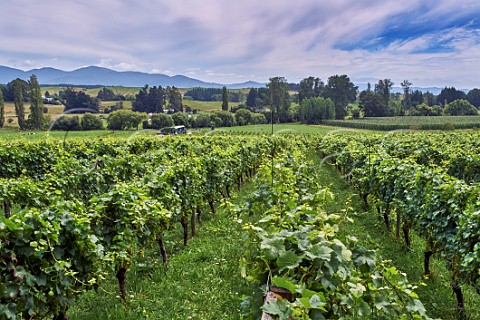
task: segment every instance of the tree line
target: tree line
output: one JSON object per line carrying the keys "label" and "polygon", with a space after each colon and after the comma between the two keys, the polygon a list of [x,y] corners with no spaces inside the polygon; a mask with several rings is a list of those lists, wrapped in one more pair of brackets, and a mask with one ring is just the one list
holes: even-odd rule
{"label": "tree line", "polygon": [[[183,98],[185,100],[208,101],[224,101],[224,94],[227,88],[206,88],[196,87],[186,91]],[[232,91],[228,91],[228,101],[233,102],[243,102],[245,98],[243,92]]]}
{"label": "tree line", "polygon": [[[326,82],[317,77],[310,76],[302,80],[297,84],[288,83],[284,77],[272,77],[264,88],[251,88],[246,96],[223,88],[194,88],[187,91],[183,97],[178,88],[146,85],[134,96],[129,98],[132,102],[132,111],[149,114],[168,113],[182,113],[184,109],[183,101],[186,97],[197,100],[210,101],[222,101],[222,110],[234,112],[244,109],[252,113],[262,113],[268,122],[281,123],[297,121],[312,124],[318,124],[324,120],[367,117],[375,117],[421,115],[431,116],[440,115],[476,115],[480,106],[480,90],[476,88],[466,93],[453,87],[446,87],[437,95],[412,89],[412,83],[406,79],[400,84],[403,92],[395,94],[392,90],[394,83],[389,79],[381,79],[373,86],[369,83],[365,90],[359,91],[347,75],[335,75],[328,78]],[[0,89],[0,128],[5,124],[5,112],[4,101],[13,101],[20,130],[46,128],[49,124],[49,119],[43,114],[47,111],[43,106],[44,97],[42,97],[37,78],[33,74],[28,82],[17,78]],[[105,108],[106,113],[123,109],[124,96],[116,94],[109,88],[103,87],[94,98],[83,91],[68,87],[53,97],[65,106],[64,113],[98,113],[100,109],[100,101],[118,101],[116,106]],[[25,119],[24,102],[30,102],[30,115]],[[242,103],[229,111],[229,102],[238,101]],[[250,123],[243,117],[238,124]]]}

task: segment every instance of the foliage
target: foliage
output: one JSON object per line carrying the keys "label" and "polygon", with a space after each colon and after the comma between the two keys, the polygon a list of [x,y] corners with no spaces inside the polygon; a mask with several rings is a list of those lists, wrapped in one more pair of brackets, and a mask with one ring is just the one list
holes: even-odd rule
{"label": "foliage", "polygon": [[1,218],[0,223],[0,248],[2,276],[0,317],[8,319],[17,319],[17,315],[22,315],[22,318],[43,317],[61,314],[65,314],[69,304],[76,295],[88,289],[92,289],[103,276],[103,272],[100,267],[104,248],[98,243],[98,239],[92,232],[90,226],[90,219],[79,202],[51,201],[55,203],[48,209],[32,209],[20,212],[9,219]]}
{"label": "foliage", "polygon": [[99,103],[97,99],[88,95],[83,91],[76,91],[69,87],[65,91],[60,94],[60,96],[63,100],[65,107],[64,111],[67,113],[84,113],[89,112],[94,113],[98,112],[99,108]]}
{"label": "foliage", "polygon": [[305,99],[312,98],[321,97],[324,91],[325,85],[321,79],[317,77],[317,79],[311,76],[309,77],[304,79],[300,81],[298,93],[298,98],[300,103]]}
{"label": "foliage", "polygon": [[182,112],[177,112],[173,114],[172,113],[171,117],[173,121],[174,125],[184,125],[185,127],[189,127],[191,126],[189,116],[186,114]]}
{"label": "foliage", "polygon": [[268,92],[268,102],[273,111],[273,117],[272,122],[281,123],[288,122],[288,112],[291,103],[288,91],[288,85],[286,79],[282,77],[275,77],[269,79],[269,83],[267,84]]}
{"label": "foliage", "polygon": [[443,108],[440,106],[430,106],[424,103],[417,105],[411,109],[410,109],[408,114],[412,116],[438,116],[442,115]]}
{"label": "foliage", "polygon": [[467,95],[467,101],[469,102],[478,109],[480,109],[480,89],[476,88],[475,88],[471,90],[470,90]]}
{"label": "foliage", "polygon": [[161,129],[166,127],[170,127],[174,125],[174,121],[170,115],[162,113],[158,114],[153,114],[151,117],[151,128],[154,129]]}
{"label": "foliage", "polygon": [[363,112],[365,117],[384,117],[388,115],[387,104],[383,95],[379,93],[370,92],[366,92],[361,98],[359,107]]}
{"label": "foliage", "polygon": [[168,98],[168,107],[173,110],[174,114],[176,112],[183,112],[182,96],[180,92],[177,88],[173,86],[174,87],[167,87],[166,90]]}
{"label": "foliage", "polygon": [[97,97],[97,99],[103,101],[121,101],[125,100],[125,96],[121,95],[117,95],[112,89],[105,87],[104,87],[98,92]]}
{"label": "foliage", "polygon": [[58,118],[54,121],[50,129],[52,130],[67,131],[77,131],[82,130],[82,128],[79,117],[75,116],[71,117],[63,115]]}
{"label": "foliage", "polygon": [[229,98],[228,94],[227,89],[226,87],[223,87],[222,92],[222,110],[224,111],[228,111],[228,104]]}
{"label": "foliage", "polygon": [[167,95],[167,91],[160,86],[158,87],[154,86],[150,88],[147,84],[136,94],[132,104],[132,111],[151,113],[159,113],[163,112],[163,108]]}
{"label": "foliage", "polygon": [[324,120],[331,119],[335,119],[335,107],[333,103],[330,99],[325,99],[321,97],[312,97],[303,99],[298,110],[298,120],[303,123],[312,124],[320,124]]}
{"label": "foliage", "polygon": [[[358,246],[355,238],[349,237],[345,245],[336,236],[340,219],[338,215],[327,214],[324,209],[327,202],[333,200],[329,190],[318,185],[314,170],[299,153],[289,152],[289,156],[276,159],[277,165],[272,168],[263,167],[259,179],[259,190],[254,194],[244,210],[250,214],[265,213],[265,217],[255,224],[248,224],[243,227],[249,232],[248,247],[243,265],[243,273],[253,280],[267,284],[267,290],[276,291],[273,286],[282,288],[290,293],[262,306],[262,312],[272,315],[276,315],[281,319],[334,319],[357,318],[382,319],[404,319],[408,316],[421,319],[428,319],[423,306],[414,292],[415,287],[408,283],[406,275],[384,262],[378,262],[374,252]],[[273,175],[273,183],[269,184],[270,175]],[[268,170],[275,170],[275,175]]]}
{"label": "foliage", "polygon": [[110,130],[120,130],[137,129],[142,120],[146,119],[147,117],[146,113],[141,113],[128,110],[118,110],[110,113],[107,119],[107,128]]}
{"label": "foliage", "polygon": [[211,122],[210,115],[209,115],[205,113],[199,113],[201,114],[197,114],[193,122],[194,125],[193,126],[197,128],[203,128],[211,126],[210,125],[210,120]]}
{"label": "foliage", "polygon": [[40,87],[37,79],[35,75],[31,75],[30,79],[28,83],[29,85],[30,107],[30,112],[29,117],[27,121],[28,127],[35,130],[40,130],[46,126],[41,126],[44,122],[43,103],[43,99],[41,93]]}
{"label": "foliage", "polygon": [[89,113],[85,113],[82,118],[81,121],[81,130],[99,130],[103,129],[103,124],[102,120],[98,117],[94,115]]}
{"label": "foliage", "polygon": [[248,110],[244,109],[240,109],[235,112],[235,116],[236,124],[240,126],[250,124],[252,124],[252,113]]}
{"label": "foliage", "polygon": [[[229,112],[225,111],[217,111],[211,113],[211,121],[214,121],[216,125],[214,126],[219,127],[230,127],[235,125],[235,119],[233,114]],[[220,119],[219,122],[216,118]]]}
{"label": "foliage", "polygon": [[252,113],[251,122],[255,125],[260,124],[264,124],[268,123],[268,122],[264,114],[260,113]]}
{"label": "foliage", "polygon": [[440,93],[437,98],[438,103],[445,107],[452,102],[459,99],[463,100],[467,100],[467,95],[463,91],[455,89],[454,87],[445,87]]}
{"label": "foliage", "polygon": [[[5,105],[4,101],[3,92],[0,87],[0,128],[4,128],[3,127],[5,123]],[[1,88],[1,84],[0,86]]]}
{"label": "foliage", "polygon": [[325,97],[330,98],[333,102],[335,106],[335,115],[336,119],[343,119],[346,115],[346,108],[347,104],[356,100],[357,87],[351,82],[348,76],[344,75],[337,75],[329,77],[326,87],[325,85]]}
{"label": "foliage", "polygon": [[24,97],[22,87],[22,83],[20,79],[17,79],[13,81],[14,93],[14,100],[15,112],[17,116],[18,124],[20,128],[20,130],[25,130],[26,128],[25,116],[24,105]]}
{"label": "foliage", "polygon": [[[190,99],[198,101],[222,101],[223,99],[223,88],[205,88],[198,87],[187,90],[184,95],[184,101],[186,96],[190,97]],[[244,95],[240,92],[228,91],[228,100],[232,102],[241,102]],[[222,98],[219,100],[217,98],[218,96]]]}
{"label": "foliage", "polygon": [[459,99],[460,100],[455,100],[445,106],[444,110],[444,114],[447,115],[455,116],[474,115],[478,115],[478,110],[471,104],[467,100]]}

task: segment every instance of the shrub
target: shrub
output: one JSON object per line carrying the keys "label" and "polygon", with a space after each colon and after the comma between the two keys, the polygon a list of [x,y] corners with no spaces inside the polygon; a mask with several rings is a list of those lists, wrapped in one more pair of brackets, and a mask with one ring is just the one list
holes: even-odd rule
{"label": "shrub", "polygon": [[163,113],[158,113],[160,114],[153,114],[151,118],[151,126],[149,126],[153,129],[161,129],[167,127],[173,126],[174,122],[174,121],[171,116]]}
{"label": "shrub", "polygon": [[142,113],[126,110],[120,110],[112,112],[109,115],[107,119],[108,126],[107,124],[108,129],[113,130],[119,130],[138,129],[139,124],[147,117],[146,113]]}
{"label": "shrub", "polygon": [[211,126],[210,122],[211,120],[209,115],[207,114],[201,114],[197,115],[194,122],[194,126],[198,128],[202,128]]}
{"label": "shrub", "polygon": [[235,118],[237,125],[241,126],[244,125],[251,124],[252,114],[249,110],[244,109],[240,109],[235,112]]}
{"label": "shrub", "polygon": [[82,130],[80,120],[78,116],[69,117],[65,116],[61,116],[53,122],[52,127],[51,125],[51,130],[68,131],[77,131]]}
{"label": "shrub", "polygon": [[172,118],[175,125],[183,125],[186,127],[190,127],[190,120],[188,116],[185,113],[179,112],[172,114],[171,117]]}
{"label": "shrub", "polygon": [[81,129],[85,131],[90,130],[99,130],[103,129],[103,124],[101,120],[96,116],[90,113],[86,113],[82,118],[81,123]]}
{"label": "shrub", "polygon": [[[217,112],[212,112],[211,117],[211,121],[213,121],[216,123],[215,127],[230,127],[235,125],[235,119],[232,113],[227,111],[215,111]],[[217,125],[218,122],[214,119],[216,118],[220,118],[221,120],[221,125]]]}

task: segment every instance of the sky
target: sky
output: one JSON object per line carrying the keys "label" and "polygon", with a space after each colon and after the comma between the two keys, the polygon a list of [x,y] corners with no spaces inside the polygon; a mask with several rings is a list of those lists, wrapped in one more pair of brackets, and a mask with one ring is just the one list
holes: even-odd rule
{"label": "sky", "polygon": [[380,79],[391,79],[397,87],[404,80],[409,80],[415,86],[451,86],[468,89],[480,87],[480,0],[283,0],[88,0],[0,0],[0,65],[26,70],[44,67],[52,67],[68,71],[87,66],[99,66],[121,71],[137,71],[172,75],[181,74],[204,81],[223,83],[233,83],[247,81],[267,82],[270,77],[283,76],[290,82],[297,82],[309,76],[319,77],[326,82],[329,76],[347,74],[354,83],[375,83]]}

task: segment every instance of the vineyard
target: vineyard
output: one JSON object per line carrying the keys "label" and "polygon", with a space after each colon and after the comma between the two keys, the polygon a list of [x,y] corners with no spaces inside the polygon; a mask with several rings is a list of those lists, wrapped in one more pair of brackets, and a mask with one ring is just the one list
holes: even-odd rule
{"label": "vineyard", "polygon": [[[206,135],[162,138],[139,136],[131,139],[111,138],[80,140],[4,143],[0,149],[0,202],[4,210],[0,223],[0,319],[65,319],[82,296],[98,294],[112,278],[117,282],[118,304],[129,304],[127,273],[145,261],[146,252],[155,252],[149,259],[156,260],[167,276],[175,271],[169,268],[169,255],[165,244],[175,240],[187,249],[205,221],[225,210],[224,224],[241,224],[243,254],[237,276],[254,288],[250,296],[245,297],[234,318],[255,319],[267,314],[279,319],[429,319],[428,313],[417,295],[417,284],[409,282],[406,275],[360,242],[354,235],[342,236],[340,230],[352,221],[351,211],[333,212],[328,208],[337,201],[334,190],[322,183],[322,166],[332,164],[359,195],[366,210],[381,218],[387,232],[410,247],[411,232],[422,236],[427,243],[423,262],[425,275],[431,274],[429,261],[433,255],[442,257],[451,271],[450,283],[458,303],[458,313],[462,319],[468,314],[463,301],[462,286],[480,290],[479,161],[478,133],[394,133],[390,135],[349,133],[313,134],[256,135],[219,133]],[[247,186],[252,189],[241,198],[235,199],[235,194]],[[171,239],[172,230],[180,229],[178,239]]]}

